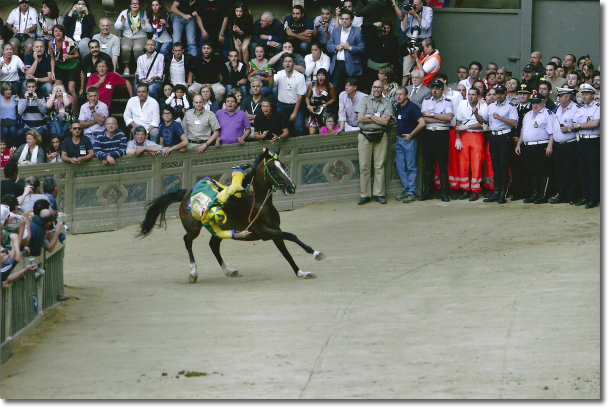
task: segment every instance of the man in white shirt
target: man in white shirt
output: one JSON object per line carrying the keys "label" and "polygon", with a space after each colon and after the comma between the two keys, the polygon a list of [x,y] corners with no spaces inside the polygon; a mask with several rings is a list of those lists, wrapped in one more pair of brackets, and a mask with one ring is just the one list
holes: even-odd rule
{"label": "man in white shirt", "polygon": [[191,83],[187,83],[187,69],[189,62],[190,54],[184,54],[184,48],[182,43],[173,43],[172,50],[172,56],[165,59],[164,74],[164,81],[172,83],[174,86],[180,84],[188,87],[192,85]]}
{"label": "man in white shirt", "polygon": [[158,100],[160,91],[162,87],[164,60],[164,56],[158,52],[155,51],[156,47],[156,42],[151,39],[146,40],[145,48],[146,52],[137,59],[136,79],[140,83],[144,83],[148,85],[148,89],[151,97]]}
{"label": "man in white shirt", "polygon": [[476,81],[480,80],[479,76],[482,69],[481,62],[474,61],[469,64],[469,77],[466,79],[460,81],[459,84],[465,85],[467,93]]}
{"label": "man in white shirt", "polygon": [[126,125],[131,127],[131,134],[137,126],[143,126],[147,131],[152,141],[157,142],[159,134],[158,128],[160,124],[159,103],[149,96],[148,85],[144,83],[140,83],[137,87],[137,96],[130,98],[128,102],[123,116]]}
{"label": "man in white shirt", "polygon": [[307,90],[304,75],[294,70],[294,57],[290,54],[285,54],[283,64],[284,69],[275,74],[271,79],[269,87],[278,86],[278,96],[277,111],[285,117],[289,122],[291,135],[300,135],[304,134],[304,109],[301,109],[302,102]]}
{"label": "man in white shirt", "polygon": [[32,52],[38,21],[38,14],[37,10],[29,6],[29,0],[19,0],[19,7],[12,10],[6,22],[7,27],[13,32],[13,36],[10,40],[16,53],[20,46],[23,51],[24,49],[23,55],[26,55]]}
{"label": "man in white shirt", "polygon": [[121,45],[120,38],[110,32],[111,21],[107,18],[102,18],[99,23],[100,33],[93,36],[93,39],[99,40],[100,46],[100,51],[110,56],[112,60],[114,68],[116,68],[118,63],[118,59],[120,55],[121,48],[120,47]]}

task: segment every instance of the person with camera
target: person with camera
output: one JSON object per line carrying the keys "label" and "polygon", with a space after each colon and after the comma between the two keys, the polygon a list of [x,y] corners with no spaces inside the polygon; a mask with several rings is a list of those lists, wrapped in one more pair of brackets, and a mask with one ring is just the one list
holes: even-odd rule
{"label": "person with camera", "polygon": [[363,85],[363,89],[370,89],[372,83],[378,76],[378,69],[385,67],[399,67],[399,45],[393,29],[393,25],[388,19],[381,19],[383,20],[372,23],[365,22],[362,27],[362,31],[365,42],[365,46],[367,50],[367,62],[365,68],[366,73],[364,77],[368,81]]}
{"label": "person with camera", "polygon": [[67,28],[66,36],[73,39],[77,45],[82,58],[89,54],[90,51],[88,45],[89,42],[92,38],[92,31],[95,27],[95,20],[89,9],[89,5],[87,0],[74,0],[73,6],[64,18],[63,25]]}
{"label": "person with camera", "polygon": [[9,40],[13,47],[16,55],[21,48],[23,51],[23,55],[29,54],[32,50],[37,30],[38,20],[38,13],[34,8],[29,6],[30,0],[19,0],[19,6],[11,11],[5,25],[13,32],[13,37]]}
{"label": "person with camera", "polygon": [[49,133],[47,126],[47,114],[46,98],[39,98],[37,94],[37,85],[35,79],[28,79],[26,82],[26,91],[23,98],[19,100],[17,112],[22,118],[24,128],[19,131],[18,139],[21,143],[25,141],[24,136],[28,130],[33,129],[37,131],[42,137],[46,145],[48,141]]}
{"label": "person with camera", "polygon": [[[398,6],[396,1],[393,2],[393,7],[397,16],[401,21],[401,27],[407,37],[420,40],[431,37],[432,33],[433,11],[432,7],[423,6],[422,0],[404,0],[400,6]],[[420,29],[419,33],[415,35],[415,26]]]}
{"label": "person with camera", "polygon": [[[334,17],[332,17],[332,11],[331,7],[327,6],[323,6],[321,9],[321,15],[317,16],[314,20],[314,32],[313,36],[317,38],[319,42],[322,46],[324,51],[328,42],[335,27],[336,22]],[[312,43],[311,45],[311,51],[312,49]]]}
{"label": "person with camera", "polygon": [[385,165],[388,142],[388,137],[386,133],[389,123],[394,116],[393,106],[390,100],[384,98],[382,93],[383,85],[379,79],[372,84],[372,95],[363,97],[356,109],[360,130],[358,137],[358,151],[360,167],[360,181],[361,197],[357,205],[363,205],[371,201],[372,193],[371,176],[372,156],[374,169],[373,195],[378,203],[383,204],[387,203],[385,196]]}
{"label": "person with camera", "polygon": [[428,86],[437,72],[439,71],[441,64],[441,59],[439,51],[435,47],[435,41],[431,38],[427,38],[422,41],[423,52],[421,55],[417,49],[413,55],[416,65],[416,70],[421,70],[423,75],[423,85]]}
{"label": "person with camera", "polygon": [[352,22],[355,15],[349,10],[343,10],[341,17],[342,28],[339,30],[334,30],[330,40],[327,45],[327,49],[329,53],[333,54],[330,67],[331,81],[338,93],[344,90],[344,85],[346,78],[353,77],[358,77],[363,75],[361,56],[365,50],[365,46],[361,31],[357,29],[353,29]]}

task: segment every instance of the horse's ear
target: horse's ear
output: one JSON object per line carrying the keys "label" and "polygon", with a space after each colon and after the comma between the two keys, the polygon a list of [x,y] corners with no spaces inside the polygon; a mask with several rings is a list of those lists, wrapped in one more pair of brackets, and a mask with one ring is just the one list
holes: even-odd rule
{"label": "horse's ear", "polygon": [[280,156],[281,147],[280,146],[276,152],[277,156]]}

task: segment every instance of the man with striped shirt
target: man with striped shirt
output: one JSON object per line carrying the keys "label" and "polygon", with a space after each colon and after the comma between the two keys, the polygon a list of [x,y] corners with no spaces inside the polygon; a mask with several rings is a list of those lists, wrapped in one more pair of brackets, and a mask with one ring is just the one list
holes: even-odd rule
{"label": "man with striped shirt", "polygon": [[95,139],[93,144],[95,156],[102,161],[103,165],[115,164],[117,158],[126,154],[127,138],[124,132],[118,129],[117,119],[111,116],[105,120],[105,131]]}

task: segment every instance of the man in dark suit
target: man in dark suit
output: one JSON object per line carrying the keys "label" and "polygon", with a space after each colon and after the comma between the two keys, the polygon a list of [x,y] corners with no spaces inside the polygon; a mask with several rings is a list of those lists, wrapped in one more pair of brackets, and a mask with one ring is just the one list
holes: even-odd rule
{"label": "man in dark suit", "polygon": [[330,39],[327,44],[327,51],[333,55],[330,67],[331,81],[335,88],[337,94],[343,91],[346,79],[350,77],[358,77],[363,75],[361,56],[365,49],[361,31],[352,27],[354,16],[351,10],[344,10],[341,15],[342,21],[342,27],[333,31]]}
{"label": "man in dark suit", "polygon": [[427,87],[422,84],[423,75],[421,70],[413,70],[411,74],[412,85],[407,86],[406,89],[407,89],[410,101],[415,104],[419,107],[421,107],[423,100],[431,95],[431,90]]}

